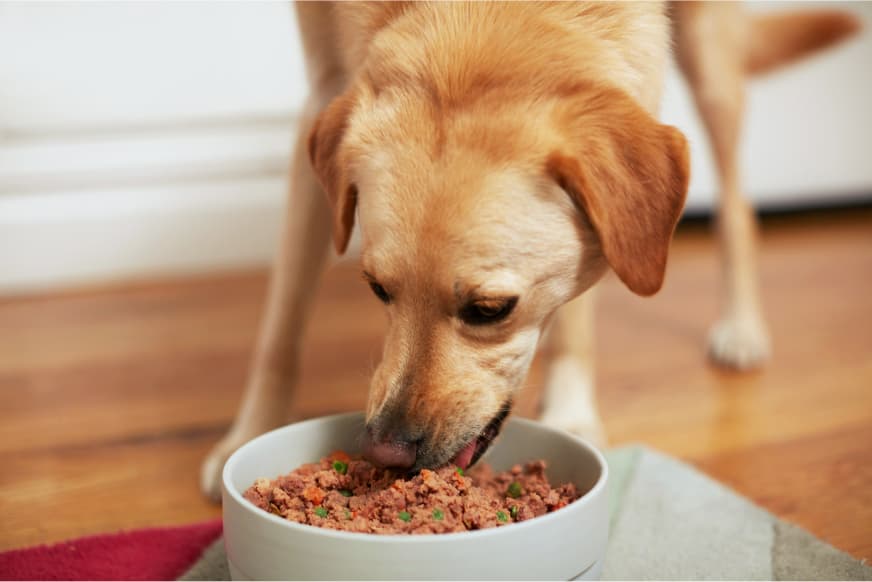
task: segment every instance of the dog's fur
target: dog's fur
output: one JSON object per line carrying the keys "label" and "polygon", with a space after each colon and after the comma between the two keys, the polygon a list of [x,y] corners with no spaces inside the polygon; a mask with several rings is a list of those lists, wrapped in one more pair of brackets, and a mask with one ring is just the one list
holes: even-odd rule
{"label": "dog's fur", "polygon": [[[389,325],[382,361],[372,379],[366,421],[375,440],[416,442],[416,468],[447,462],[482,431],[520,388],[536,349],[548,329],[552,355],[543,413],[544,421],[601,440],[603,436],[594,402],[589,288],[610,268],[633,292],[650,296],[662,285],[669,243],[685,199],[689,168],[686,140],[677,129],[657,123],[656,115],[672,38],[711,139],[722,183],[722,205],[717,224],[724,256],[726,308],[712,334],[711,351],[716,361],[739,368],[755,366],[768,355],[768,337],[761,317],[754,266],[754,219],[738,184],[736,152],[746,76],[769,70],[848,35],[858,26],[852,18],[832,12],[749,19],[737,4],[559,3],[354,3],[297,5],[312,93],[293,161],[289,218],[249,383],[235,426],[204,463],[203,491],[217,497],[220,468],[229,453],[248,439],[284,422],[297,367],[302,330],[331,234],[336,250],[344,253],[356,222],[360,230],[365,277],[387,293]],[[486,314],[501,310],[514,297],[517,304],[503,321],[472,325],[462,316],[469,308]]]}

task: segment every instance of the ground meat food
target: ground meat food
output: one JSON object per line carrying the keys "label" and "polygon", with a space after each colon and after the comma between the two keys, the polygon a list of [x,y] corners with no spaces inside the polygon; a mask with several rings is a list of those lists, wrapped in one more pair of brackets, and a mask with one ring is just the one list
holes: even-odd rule
{"label": "ground meat food", "polygon": [[576,487],[571,482],[552,489],[545,475],[545,461],[537,461],[515,466],[508,471],[496,473],[486,464],[480,464],[465,474],[452,465],[436,470],[424,470],[409,478],[390,470],[376,468],[365,460],[337,451],[315,463],[305,464],[288,474],[272,480],[259,478],[243,495],[261,509],[295,522],[344,531],[381,534],[421,534],[458,532],[502,526],[530,519],[561,508],[580,497]]}

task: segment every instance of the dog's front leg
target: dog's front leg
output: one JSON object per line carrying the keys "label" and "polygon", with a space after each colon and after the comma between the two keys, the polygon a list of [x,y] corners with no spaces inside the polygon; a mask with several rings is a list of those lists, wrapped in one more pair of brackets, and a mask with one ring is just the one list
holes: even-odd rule
{"label": "dog's front leg", "polygon": [[587,439],[597,446],[605,446],[606,438],[600,418],[596,401],[593,364],[594,352],[593,288],[558,309],[547,338],[548,344],[546,352],[549,356],[546,372],[546,380],[541,421],[553,427],[564,429]]}
{"label": "dog's front leg", "polygon": [[282,243],[273,267],[266,306],[248,380],[236,418],[229,432],[213,449],[204,461],[201,472],[201,487],[205,495],[217,501],[221,494],[221,470],[228,456],[246,441],[288,421],[290,401],[298,372],[301,337],[312,300],[328,253],[331,223],[327,201],[314,175],[307,155],[306,138],[314,118],[314,114],[306,116],[301,124],[293,158],[287,211]]}

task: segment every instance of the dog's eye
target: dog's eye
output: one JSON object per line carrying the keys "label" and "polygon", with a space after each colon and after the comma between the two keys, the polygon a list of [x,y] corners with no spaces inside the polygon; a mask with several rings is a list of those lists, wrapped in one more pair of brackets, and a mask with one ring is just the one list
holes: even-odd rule
{"label": "dog's eye", "polygon": [[459,315],[462,321],[470,325],[483,325],[496,323],[505,319],[512,311],[518,302],[518,297],[511,297],[511,298],[492,300],[480,300],[469,303],[461,308]]}
{"label": "dog's eye", "polygon": [[373,292],[378,298],[381,301],[386,304],[388,304],[391,302],[391,298],[383,286],[376,282],[370,280],[369,285]]}

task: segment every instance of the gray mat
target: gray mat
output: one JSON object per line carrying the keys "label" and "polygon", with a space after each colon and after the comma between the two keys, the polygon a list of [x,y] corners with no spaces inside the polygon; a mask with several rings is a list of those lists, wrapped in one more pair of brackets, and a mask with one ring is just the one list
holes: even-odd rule
{"label": "gray mat", "polygon": [[[808,532],[780,520],[751,502],[684,463],[643,447],[625,447],[607,452],[611,475],[611,531],[602,579],[698,580],[872,580],[872,568],[816,538]],[[222,539],[206,550],[198,562],[182,576],[181,580],[230,580]]]}

